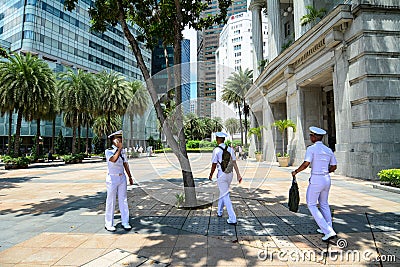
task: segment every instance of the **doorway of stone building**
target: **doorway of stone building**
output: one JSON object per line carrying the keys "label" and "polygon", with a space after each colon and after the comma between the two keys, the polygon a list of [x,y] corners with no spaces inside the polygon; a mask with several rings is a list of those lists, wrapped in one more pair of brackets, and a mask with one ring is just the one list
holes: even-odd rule
{"label": "doorway of stone building", "polygon": [[330,147],[335,152],[336,138],[335,115],[334,102],[334,95],[333,90],[329,90],[324,92],[326,101],[325,109],[324,123],[327,130],[327,141],[328,147]]}

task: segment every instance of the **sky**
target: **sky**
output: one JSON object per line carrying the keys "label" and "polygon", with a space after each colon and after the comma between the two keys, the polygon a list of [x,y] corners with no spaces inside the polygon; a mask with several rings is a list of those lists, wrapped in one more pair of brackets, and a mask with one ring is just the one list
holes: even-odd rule
{"label": "sky", "polygon": [[[184,38],[190,40],[190,62],[192,63],[197,62],[197,32],[193,29],[189,29],[187,26],[183,32],[183,34]],[[197,97],[197,82],[196,84],[197,77],[196,64],[191,64],[191,89],[190,98],[193,99]]]}

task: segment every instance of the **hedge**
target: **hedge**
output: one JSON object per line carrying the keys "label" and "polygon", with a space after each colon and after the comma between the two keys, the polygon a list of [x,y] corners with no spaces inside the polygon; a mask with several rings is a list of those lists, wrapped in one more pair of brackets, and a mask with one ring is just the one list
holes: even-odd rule
{"label": "hedge", "polygon": [[[187,153],[212,153],[212,152],[214,148],[212,147],[207,147],[203,148],[188,148],[186,149]],[[155,150],[154,149],[153,153],[173,153],[171,148],[163,148],[165,149]]]}
{"label": "hedge", "polygon": [[400,169],[385,169],[387,170],[382,170],[377,174],[379,177],[381,182],[388,183],[393,186],[400,187]]}

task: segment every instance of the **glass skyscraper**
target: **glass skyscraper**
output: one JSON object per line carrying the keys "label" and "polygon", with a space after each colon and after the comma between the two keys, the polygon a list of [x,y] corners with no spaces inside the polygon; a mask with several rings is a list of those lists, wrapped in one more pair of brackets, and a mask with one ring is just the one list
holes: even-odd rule
{"label": "glass skyscraper", "polygon": [[[64,10],[63,0],[9,0],[0,2],[0,41],[8,45],[7,49],[12,52],[31,53],[46,61],[55,72],[61,72],[67,68],[80,69],[91,72],[108,71],[113,70],[121,73],[129,80],[144,80],[128,42],[125,38],[120,26],[114,27],[108,27],[105,33],[90,31],[90,18],[88,12],[89,7],[94,3],[90,0],[79,0],[75,9],[71,12]],[[36,132],[36,123],[23,122],[21,136],[33,136]],[[4,148],[4,143],[8,134],[6,124],[8,119],[3,116],[0,120],[0,136],[3,136],[0,146]],[[72,130],[63,126],[62,120],[59,116],[56,121],[56,134],[61,129],[64,136],[72,136]],[[43,121],[41,125],[41,132],[44,137],[50,137],[52,132],[52,123]],[[139,43],[147,67],[151,69],[151,52],[145,48],[143,43]],[[136,36],[138,28],[135,26],[131,30]],[[139,139],[147,139],[147,137],[139,137]],[[16,132],[13,127],[12,133]],[[157,130],[156,122],[154,124]]]}

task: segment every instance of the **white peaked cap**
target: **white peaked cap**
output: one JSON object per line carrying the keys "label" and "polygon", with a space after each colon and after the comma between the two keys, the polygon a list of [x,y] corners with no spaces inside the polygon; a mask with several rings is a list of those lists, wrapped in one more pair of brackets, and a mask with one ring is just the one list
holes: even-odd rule
{"label": "white peaked cap", "polygon": [[219,137],[224,138],[228,137],[228,134],[227,134],[223,132],[216,132],[216,137]]}
{"label": "white peaked cap", "polygon": [[326,133],[326,131],[320,128],[314,126],[310,126],[312,127],[309,127],[310,132],[318,135],[325,135]]}
{"label": "white peaked cap", "polygon": [[119,130],[109,135],[108,138],[112,138],[111,137],[119,135],[122,136],[122,130]]}

